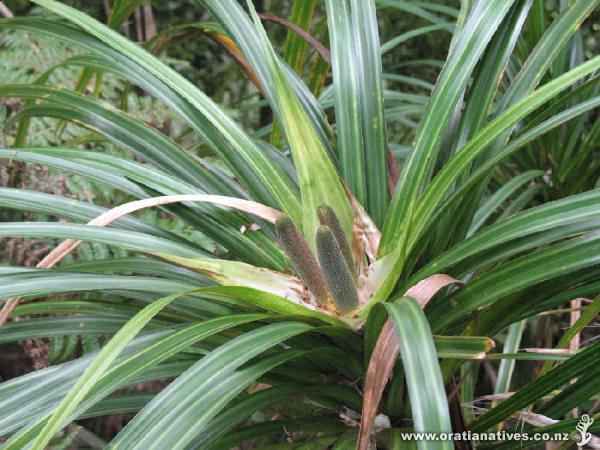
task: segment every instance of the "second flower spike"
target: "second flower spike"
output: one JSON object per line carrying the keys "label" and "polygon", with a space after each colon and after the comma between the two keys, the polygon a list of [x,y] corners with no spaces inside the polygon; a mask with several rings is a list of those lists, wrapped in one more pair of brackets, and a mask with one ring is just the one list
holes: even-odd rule
{"label": "second flower spike", "polygon": [[333,209],[328,205],[321,205],[317,210],[318,217],[321,224],[328,226],[331,230],[340,248],[341,252],[354,280],[356,280],[356,273],[351,248],[342,228],[341,224]]}
{"label": "second flower spike", "polygon": [[325,225],[321,225],[318,229],[316,239],[318,258],[331,292],[334,301],[338,309],[343,313],[349,312],[357,308],[358,304],[358,295],[353,276],[342,254],[342,252],[331,228]]}

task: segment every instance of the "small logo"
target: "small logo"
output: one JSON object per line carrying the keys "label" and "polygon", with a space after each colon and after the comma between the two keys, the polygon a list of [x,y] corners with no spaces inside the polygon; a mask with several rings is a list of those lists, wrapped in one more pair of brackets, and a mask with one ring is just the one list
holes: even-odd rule
{"label": "small logo", "polygon": [[584,414],[576,426],[576,430],[580,432],[581,436],[581,441],[576,445],[581,447],[587,444],[592,438],[592,434],[587,431],[594,421],[594,418],[591,418],[588,414]]}

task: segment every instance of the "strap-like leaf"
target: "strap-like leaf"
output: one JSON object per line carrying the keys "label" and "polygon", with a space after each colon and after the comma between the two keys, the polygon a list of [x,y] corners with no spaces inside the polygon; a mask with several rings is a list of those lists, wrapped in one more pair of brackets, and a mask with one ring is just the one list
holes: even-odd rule
{"label": "strap-like leaf", "polygon": [[[400,354],[402,359],[412,410],[412,416],[416,432],[447,433],[452,431],[450,420],[446,395],[432,335],[426,318],[419,304],[410,297],[405,297],[386,306],[393,322],[400,345]],[[419,449],[453,449],[452,442],[433,441],[435,442],[418,442]]]}
{"label": "strap-like leaf", "polygon": [[[334,82],[336,122],[338,135],[340,168],[343,176],[353,194],[365,208],[377,225],[382,226],[388,203],[387,180],[387,153],[385,123],[383,112],[383,95],[381,61],[374,0],[330,0],[326,3],[332,54],[333,78]],[[351,66],[355,70],[347,70]]]}
{"label": "strap-like leaf", "polygon": [[299,100],[286,76],[255,11],[251,10],[259,35],[261,45],[267,61],[285,134],[291,150],[299,181],[302,200],[302,221],[298,220],[297,215],[288,214],[294,221],[298,225],[302,224],[302,230],[314,252],[315,248],[314,236],[320,224],[317,215],[317,209],[320,205],[327,204],[333,208],[340,220],[345,233],[350,237],[353,218],[351,207],[341,182],[333,165],[323,145],[316,132],[314,125],[302,107]]}
{"label": "strap-like leaf", "polygon": [[528,406],[553,390],[558,388],[572,379],[584,375],[598,374],[600,369],[597,363],[600,353],[600,342],[598,342],[575,355],[554,369],[524,387],[494,408],[485,414],[476,419],[471,428],[471,432],[481,432],[493,426],[519,410]]}
{"label": "strap-like leaf", "polygon": [[266,326],[240,336],[213,351],[195,364],[154,398],[119,434],[111,443],[109,448],[152,449],[160,449],[166,446],[173,449],[183,448],[208,425],[209,420],[250,382],[270,368],[298,355],[294,350],[288,355],[284,352],[274,356],[275,360],[269,359],[241,370],[237,369],[243,364],[259,354],[291,337],[310,330],[310,326],[305,324],[289,322]]}
{"label": "strap-like leaf", "polygon": [[269,189],[281,208],[299,223],[300,217],[296,194],[287,177],[278,166],[274,165],[256,143],[221,109],[209,98],[188,80],[168,66],[140,47],[131,42],[121,35],[80,11],[64,4],[53,0],[39,0],[38,4],[64,17],[68,20],[78,25],[141,66],[153,75],[162,81],[189,102],[209,120],[242,155],[255,172]]}
{"label": "strap-like leaf", "polygon": [[[252,67],[260,80],[270,104],[279,120],[284,120],[276,85],[274,81],[271,67],[270,56],[261,49],[261,34],[245,12],[237,0],[202,0],[203,4],[217,17],[219,21],[233,38]],[[290,92],[295,92],[301,107],[309,119],[322,144],[330,154],[329,141],[332,134],[324,112],[321,106],[295,72],[278,58],[282,72],[290,84]]]}
{"label": "strap-like leaf", "polygon": [[427,172],[434,162],[447,125],[458,100],[469,79],[472,71],[495,31],[510,8],[513,1],[499,2],[477,2],[464,28],[457,40],[435,87],[418,131],[414,148],[404,167],[402,176],[394,194],[384,228],[379,253],[383,255],[389,253],[398,241],[399,237],[408,233],[418,194],[424,183]]}
{"label": "strap-like leaf", "polygon": [[[75,410],[77,406],[100,378],[108,369],[111,364],[136,334],[161,310],[181,294],[175,294],[156,301],[142,310],[127,323],[105,346],[82,375],[50,417],[47,424],[34,441],[32,450],[41,450],[45,448],[56,432],[61,429],[64,423]],[[6,448],[18,448],[9,443]]]}

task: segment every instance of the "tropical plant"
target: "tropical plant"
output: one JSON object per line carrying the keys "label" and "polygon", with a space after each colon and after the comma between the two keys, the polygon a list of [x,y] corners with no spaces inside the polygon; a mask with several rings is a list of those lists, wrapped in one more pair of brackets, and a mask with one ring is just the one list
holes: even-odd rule
{"label": "tropical plant", "polygon": [[[271,107],[276,124],[253,133],[243,128],[223,108],[153,54],[114,31],[139,2],[115,1],[109,27],[57,0],[34,1],[68,22],[29,18],[3,19],[0,28],[50,36],[85,50],[60,64],[81,67],[88,74],[110,73],[154,96],[190,127],[220,161],[218,165],[197,156],[152,127],[104,101],[46,82],[1,85],[0,96],[26,99],[26,106],[8,120],[26,134],[29,118],[43,116],[73,122],[137,156],[137,160],[80,148],[19,146],[0,150],[0,158],[45,165],[93,179],[127,195],[130,201],[113,209],[24,189],[0,189],[1,206],[70,220],[58,222],[0,223],[0,236],[67,238],[36,269],[0,267],[0,294],[6,301],[0,317],[40,316],[2,325],[0,342],[68,335],[112,336],[102,349],[0,384],[0,428],[6,449],[43,448],[70,422],[120,412],[136,413],[107,448],[228,449],[247,443],[265,448],[389,448],[409,448],[402,431],[445,433],[497,431],[522,418],[528,431],[562,432],[578,439],[572,409],[590,410],[600,390],[600,341],[566,350],[600,310],[600,299],[566,311],[570,301],[600,294],[600,197],[597,159],[600,56],[587,53],[589,32],[582,24],[600,0],[562,1],[552,17],[539,0],[462,1],[459,9],[436,3],[378,1],[380,8],[399,8],[431,22],[380,45],[375,0],[325,0],[330,53],[309,35],[288,33],[282,59],[273,48],[251,2],[247,12],[236,0],[202,0],[219,24],[205,25],[236,56]],[[451,46],[434,85],[415,76],[384,72],[381,55],[418,34],[451,31]],[[555,347],[519,351],[526,326],[565,313],[580,314]],[[83,240],[126,249],[126,256],[55,266]],[[154,207],[206,237],[202,242],[139,219],[132,212]],[[295,0],[291,20],[310,27],[317,0]],[[159,392],[118,393],[124,387],[162,378],[176,378]],[[516,361],[546,361],[544,367],[512,381]],[[418,441],[418,448],[453,448],[450,441]],[[479,380],[482,365],[499,372],[493,382]],[[308,85],[298,76],[306,60],[313,64]],[[321,57],[331,58],[331,84],[323,86],[327,68]],[[494,341],[503,342],[502,351],[493,352]],[[415,62],[438,68],[436,60]],[[520,449],[537,442],[516,442]],[[600,419],[589,430],[599,430]]]}

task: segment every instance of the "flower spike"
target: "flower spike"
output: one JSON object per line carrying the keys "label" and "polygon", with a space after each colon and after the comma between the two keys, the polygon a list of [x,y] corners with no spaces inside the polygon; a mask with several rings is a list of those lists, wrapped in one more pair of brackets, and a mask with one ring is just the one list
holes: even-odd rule
{"label": "flower spike", "polygon": [[339,310],[344,313],[350,312],[358,307],[358,294],[353,277],[342,255],[342,252],[331,228],[325,225],[321,225],[317,231],[316,240],[318,257],[334,301]]}
{"label": "flower spike", "polygon": [[287,215],[283,214],[275,221],[275,229],[279,240],[286,254],[289,258],[299,278],[303,280],[306,286],[316,298],[319,305],[325,306],[329,298],[329,293],[324,275],[315,257],[312,253],[306,241],[291,219]]}

